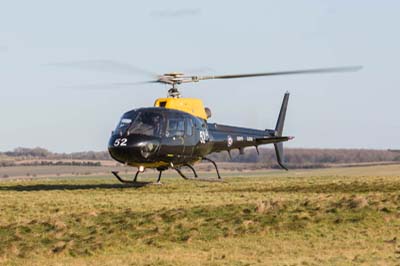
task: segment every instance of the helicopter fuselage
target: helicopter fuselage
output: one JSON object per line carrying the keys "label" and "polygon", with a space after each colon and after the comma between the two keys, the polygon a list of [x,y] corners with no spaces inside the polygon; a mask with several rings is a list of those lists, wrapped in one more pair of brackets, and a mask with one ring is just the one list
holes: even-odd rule
{"label": "helicopter fuselage", "polygon": [[291,139],[287,137],[276,136],[276,130],[267,129],[261,130],[223,125],[212,123],[208,123],[206,120],[182,111],[158,107],[136,109],[126,112],[122,117],[117,127],[113,132],[108,144],[108,149],[111,156],[117,161],[126,165],[147,168],[155,168],[159,170],[164,170],[172,166],[177,167],[187,164],[193,164],[212,152],[229,151],[233,149],[238,149],[242,152],[245,147],[256,146],[263,144],[281,142]]}

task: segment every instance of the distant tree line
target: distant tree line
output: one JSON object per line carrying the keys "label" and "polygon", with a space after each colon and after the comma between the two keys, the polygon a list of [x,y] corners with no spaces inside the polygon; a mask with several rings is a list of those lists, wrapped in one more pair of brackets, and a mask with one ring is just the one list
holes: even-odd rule
{"label": "distant tree line", "polygon": [[[332,164],[352,164],[380,162],[400,162],[400,153],[384,150],[358,149],[311,149],[289,148],[284,150],[286,163],[291,168],[310,168],[325,167]],[[92,161],[109,160],[111,159],[107,151],[95,152],[94,151],[70,153],[54,153],[42,148],[17,148],[12,151],[0,153],[0,158],[2,156],[8,159],[0,159],[0,166],[14,166],[16,160],[21,160],[32,159],[36,165],[84,165],[95,166],[102,164],[99,162],[75,162],[72,160],[85,160]],[[258,154],[254,148],[247,148],[242,156],[237,150],[231,151],[231,157],[227,151],[210,155],[210,157],[218,162],[256,163],[268,168],[273,168],[277,167],[275,153],[274,149],[266,148],[260,148]],[[71,160],[71,162],[53,161],[55,160]]]}
{"label": "distant tree line", "polygon": [[[354,164],[378,162],[400,162],[400,153],[397,153],[385,150],[355,149],[311,149],[289,148],[284,150],[286,164],[291,168],[313,168],[324,167],[331,164]],[[259,149],[259,156],[254,148],[248,148],[243,155],[240,155],[238,151],[231,151],[231,158],[228,152],[222,152],[210,155],[212,156],[209,157],[219,162],[257,163],[262,164],[269,168],[277,168],[275,150],[266,148]]]}
{"label": "distant tree line", "polygon": [[32,161],[34,162],[25,163],[21,163],[17,165],[24,166],[69,166],[101,166],[101,162],[91,161],[70,161],[72,162],[64,161]]}
{"label": "distant tree line", "polygon": [[17,165],[16,161],[12,161],[8,160],[9,161],[0,161],[0,167],[24,166],[102,166],[101,162],[97,161],[70,161],[72,162],[66,161],[34,161],[18,163]]}
{"label": "distant tree line", "polygon": [[55,153],[51,152],[46,149],[38,147],[34,148],[23,148],[19,147],[14,149],[13,151],[9,151],[0,153],[0,155],[3,155],[14,158],[31,159],[39,158],[56,160],[59,159],[92,160],[107,160],[111,159],[107,151],[94,152],[94,151],[81,152],[69,153]]}

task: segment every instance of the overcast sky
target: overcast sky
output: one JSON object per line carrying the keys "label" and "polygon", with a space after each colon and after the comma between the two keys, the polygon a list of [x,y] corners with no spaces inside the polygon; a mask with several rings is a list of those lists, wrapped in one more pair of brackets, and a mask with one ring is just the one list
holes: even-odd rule
{"label": "overcast sky", "polygon": [[147,80],[145,75],[85,70],[81,68],[55,67],[49,63],[94,60],[111,60],[123,62],[158,73],[177,71],[201,72],[200,74],[229,74],[350,65],[363,65],[365,69],[356,73],[274,77],[234,80],[210,81],[182,86],[183,97],[200,97],[212,110],[213,118],[209,121],[263,129],[274,127],[284,92],[288,90],[291,94],[284,133],[297,137],[286,146],[293,147],[338,148],[371,148],[375,149],[400,148],[400,85],[399,63],[400,59],[400,37],[398,27],[400,23],[400,1],[375,1],[361,0],[311,1],[186,1],[19,1],[2,1],[0,8],[0,152],[18,147],[42,147],[59,152],[91,150],[105,150],[109,136],[123,112],[135,108],[153,105],[155,98],[166,95],[167,88],[162,85],[151,85],[122,88],[115,87],[95,89],[85,85]]}

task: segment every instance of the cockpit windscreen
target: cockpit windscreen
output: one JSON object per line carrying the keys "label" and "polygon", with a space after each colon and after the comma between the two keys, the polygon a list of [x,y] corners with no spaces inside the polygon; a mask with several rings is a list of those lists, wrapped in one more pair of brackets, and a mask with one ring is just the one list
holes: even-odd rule
{"label": "cockpit windscreen", "polygon": [[161,136],[162,126],[162,120],[163,122],[162,116],[160,113],[145,111],[147,112],[139,112],[138,116],[135,119],[131,124],[128,130],[128,134],[135,134],[151,136],[159,137]]}

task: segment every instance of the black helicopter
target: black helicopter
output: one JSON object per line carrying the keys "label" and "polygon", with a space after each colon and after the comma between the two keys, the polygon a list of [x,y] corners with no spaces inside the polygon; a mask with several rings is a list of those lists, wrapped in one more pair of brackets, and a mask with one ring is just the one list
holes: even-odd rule
{"label": "black helicopter", "polygon": [[289,93],[285,93],[275,128],[262,130],[231,126],[206,122],[211,115],[210,109],[204,107],[201,99],[181,98],[177,86],[182,83],[197,82],[202,80],[242,78],[266,76],[301,74],[342,72],[356,71],[362,68],[358,66],[352,67],[341,67],[290,71],[216,76],[186,76],[181,73],[170,73],[162,75],[147,83],[156,83],[169,84],[173,87],[169,89],[167,98],[160,98],[155,101],[154,107],[139,108],[126,112],[121,119],[108,142],[108,149],[112,158],[121,163],[138,168],[133,180],[122,179],[116,171],[112,172],[117,179],[124,183],[136,183],[139,174],[147,168],[156,169],[160,172],[156,183],[160,183],[162,172],[170,168],[176,170],[178,174],[184,178],[189,179],[181,170],[182,166],[190,168],[193,172],[195,179],[199,180],[194,164],[203,160],[211,162],[214,166],[218,177],[215,181],[222,180],[217,165],[214,161],[207,157],[210,153],[225,151],[229,152],[237,148],[242,155],[245,147],[255,147],[258,153],[258,146],[266,144],[273,144],[275,149],[278,164],[285,169],[283,154],[283,143],[294,138],[282,135],[289,98]]}

